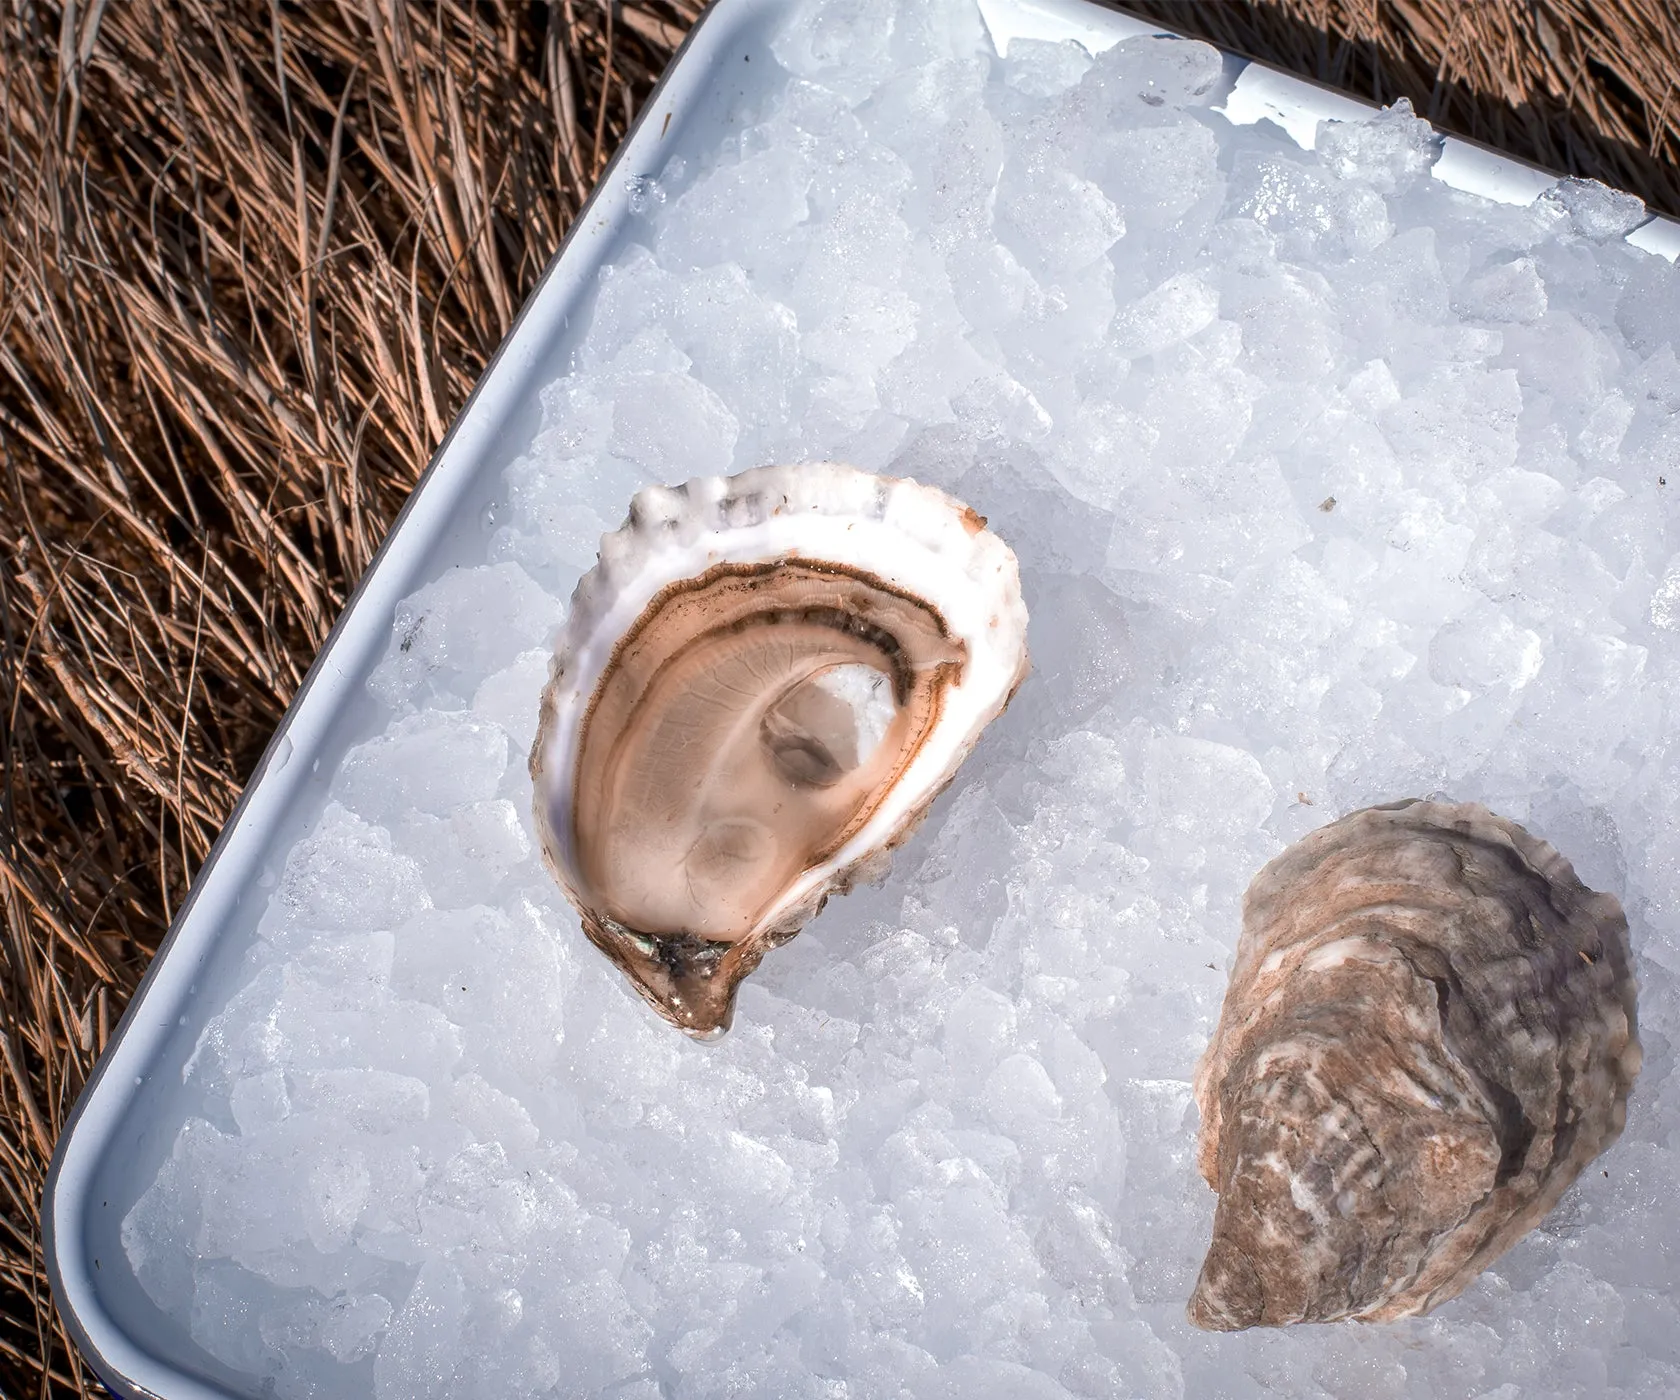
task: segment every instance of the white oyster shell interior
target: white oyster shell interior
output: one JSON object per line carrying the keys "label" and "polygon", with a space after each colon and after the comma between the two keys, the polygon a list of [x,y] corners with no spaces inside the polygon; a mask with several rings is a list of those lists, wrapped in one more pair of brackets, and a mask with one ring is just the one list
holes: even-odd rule
{"label": "white oyster shell interior", "polygon": [[1026,674],[1025,614],[1014,555],[973,511],[937,489],[834,464],[768,468],[638,493],[625,526],[603,540],[598,566],[580,582],[553,661],[531,764],[536,818],[548,864],[581,913],[585,930],[668,1020],[699,1037],[727,1028],[737,986],[769,947],[798,931],[829,894],[842,891],[908,833]]}

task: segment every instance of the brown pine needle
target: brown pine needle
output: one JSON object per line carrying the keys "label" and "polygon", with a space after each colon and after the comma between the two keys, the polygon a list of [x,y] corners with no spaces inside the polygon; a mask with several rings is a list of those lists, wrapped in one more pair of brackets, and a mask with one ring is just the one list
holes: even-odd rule
{"label": "brown pine needle", "polygon": [[627,31],[609,42],[610,14],[589,2],[569,14],[372,0],[364,5],[219,5],[207,0],[8,6],[0,18],[0,494],[0,715],[0,1395],[98,1394],[53,1317],[36,1219],[52,1144],[122,1008],[333,618],[588,192],[577,113],[587,111],[602,160],[625,136],[624,83],[639,104],[696,14],[692,6],[642,0]]}

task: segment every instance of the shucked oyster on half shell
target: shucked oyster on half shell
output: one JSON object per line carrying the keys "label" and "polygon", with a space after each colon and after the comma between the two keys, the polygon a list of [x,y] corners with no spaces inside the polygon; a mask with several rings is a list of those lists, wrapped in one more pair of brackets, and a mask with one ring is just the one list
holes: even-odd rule
{"label": "shucked oyster on half shell", "polygon": [[580,581],[552,663],[531,760],[536,822],[547,864],[579,911],[585,932],[667,1021],[702,1039],[728,1029],[738,985],[769,949],[795,935],[829,897],[877,871],[948,782],[988,722],[1002,710],[1027,671],[1025,611],[1014,554],[971,509],[936,489],[835,464],[769,467],[639,492],[622,527],[602,540],[598,565]]}
{"label": "shucked oyster on half shell", "polygon": [[1188,1308],[1192,1322],[1216,1330],[1350,1318],[1375,1321],[1425,1313],[1456,1295],[1545,1215],[1584,1167],[1618,1137],[1640,1058],[1626,921],[1616,898],[1586,889],[1556,849],[1477,804],[1409,802],[1357,812],[1307,836],[1264,868],[1246,893],[1242,934],[1219,1023],[1197,1073],[1200,1172],[1220,1194],[1212,1241]]}

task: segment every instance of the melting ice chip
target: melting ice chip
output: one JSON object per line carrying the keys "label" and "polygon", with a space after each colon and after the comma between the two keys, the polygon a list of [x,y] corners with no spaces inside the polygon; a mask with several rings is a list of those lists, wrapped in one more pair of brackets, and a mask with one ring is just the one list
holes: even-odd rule
{"label": "melting ice chip", "polygon": [[832,893],[845,891],[912,828],[1026,673],[1025,616],[1014,555],[974,512],[939,490],[836,465],[764,469],[641,492],[623,529],[603,539],[599,566],[580,582],[549,685],[532,760],[537,821],[549,865],[580,911],[586,932],[666,1019],[694,1035],[711,1036],[728,1027],[737,986],[770,948],[794,935]]}

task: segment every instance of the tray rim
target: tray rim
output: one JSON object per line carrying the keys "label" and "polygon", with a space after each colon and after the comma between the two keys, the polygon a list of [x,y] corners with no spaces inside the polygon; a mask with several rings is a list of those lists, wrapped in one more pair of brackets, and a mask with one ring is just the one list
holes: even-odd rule
{"label": "tray rim", "polygon": [[[140,1347],[105,1310],[87,1264],[82,1225],[92,1170],[121,1124],[130,1098],[116,1077],[144,1069],[168,1028],[168,1017],[147,1023],[148,1002],[189,979],[180,955],[209,953],[221,931],[200,912],[232,877],[216,874],[236,840],[256,841],[251,822],[278,816],[288,792],[266,802],[275,811],[252,816],[281,774],[296,761],[299,774],[311,753],[292,737],[306,719],[363,676],[363,667],[337,667],[341,652],[358,641],[365,651],[388,633],[388,619],[367,612],[396,587],[396,561],[431,544],[404,531],[431,504],[434,517],[449,503],[433,500],[446,485],[456,496],[472,482],[478,437],[489,431],[498,371],[520,354],[531,355],[567,306],[588,295],[589,283],[566,287],[563,276],[585,251],[609,243],[630,215],[626,170],[651,174],[666,118],[697,101],[696,75],[682,62],[698,50],[719,47],[775,0],[714,0],[690,29],[642,106],[618,151],[610,159],[416,483],[327,635],[204,861],[60,1132],[45,1178],[41,1214],[43,1251],[52,1295],[68,1333],[103,1384],[115,1394],[143,1400],[241,1400]],[[302,736],[310,748],[321,736]]]}
{"label": "tray rim", "polygon": [[[747,25],[779,7],[779,0],[712,0],[679,46],[425,468],[308,669],[64,1124],[47,1171],[41,1213],[42,1241],[50,1288],[66,1330],[99,1379],[114,1393],[144,1400],[238,1400],[237,1396],[181,1369],[139,1345],[107,1312],[88,1266],[83,1224],[93,1170],[122,1124],[132,1097],[118,1077],[146,1073],[169,1030],[182,986],[219,941],[222,926],[210,916],[236,894],[233,848],[259,842],[282,812],[323,733],[321,710],[362,679],[374,649],[387,635],[390,608],[415,585],[399,568],[432,545],[451,504],[474,480],[484,438],[502,410],[498,391],[537,350],[567,306],[587,296],[600,260],[630,215],[626,171],[656,174],[658,149],[672,118],[696,104],[710,59]],[[1238,126],[1272,119],[1305,149],[1320,120],[1356,119],[1379,109],[1379,104],[1222,49],[1232,90],[1216,109]],[[1139,35],[1187,36],[1098,0],[975,0],[1000,54],[1015,37],[1072,38],[1094,52]],[[1442,155],[1431,173],[1453,187],[1506,203],[1527,204],[1563,176],[1463,137],[1444,134]],[[1652,214],[1625,241],[1672,262],[1680,255],[1680,221]],[[156,1015],[160,999],[171,1015]]]}

